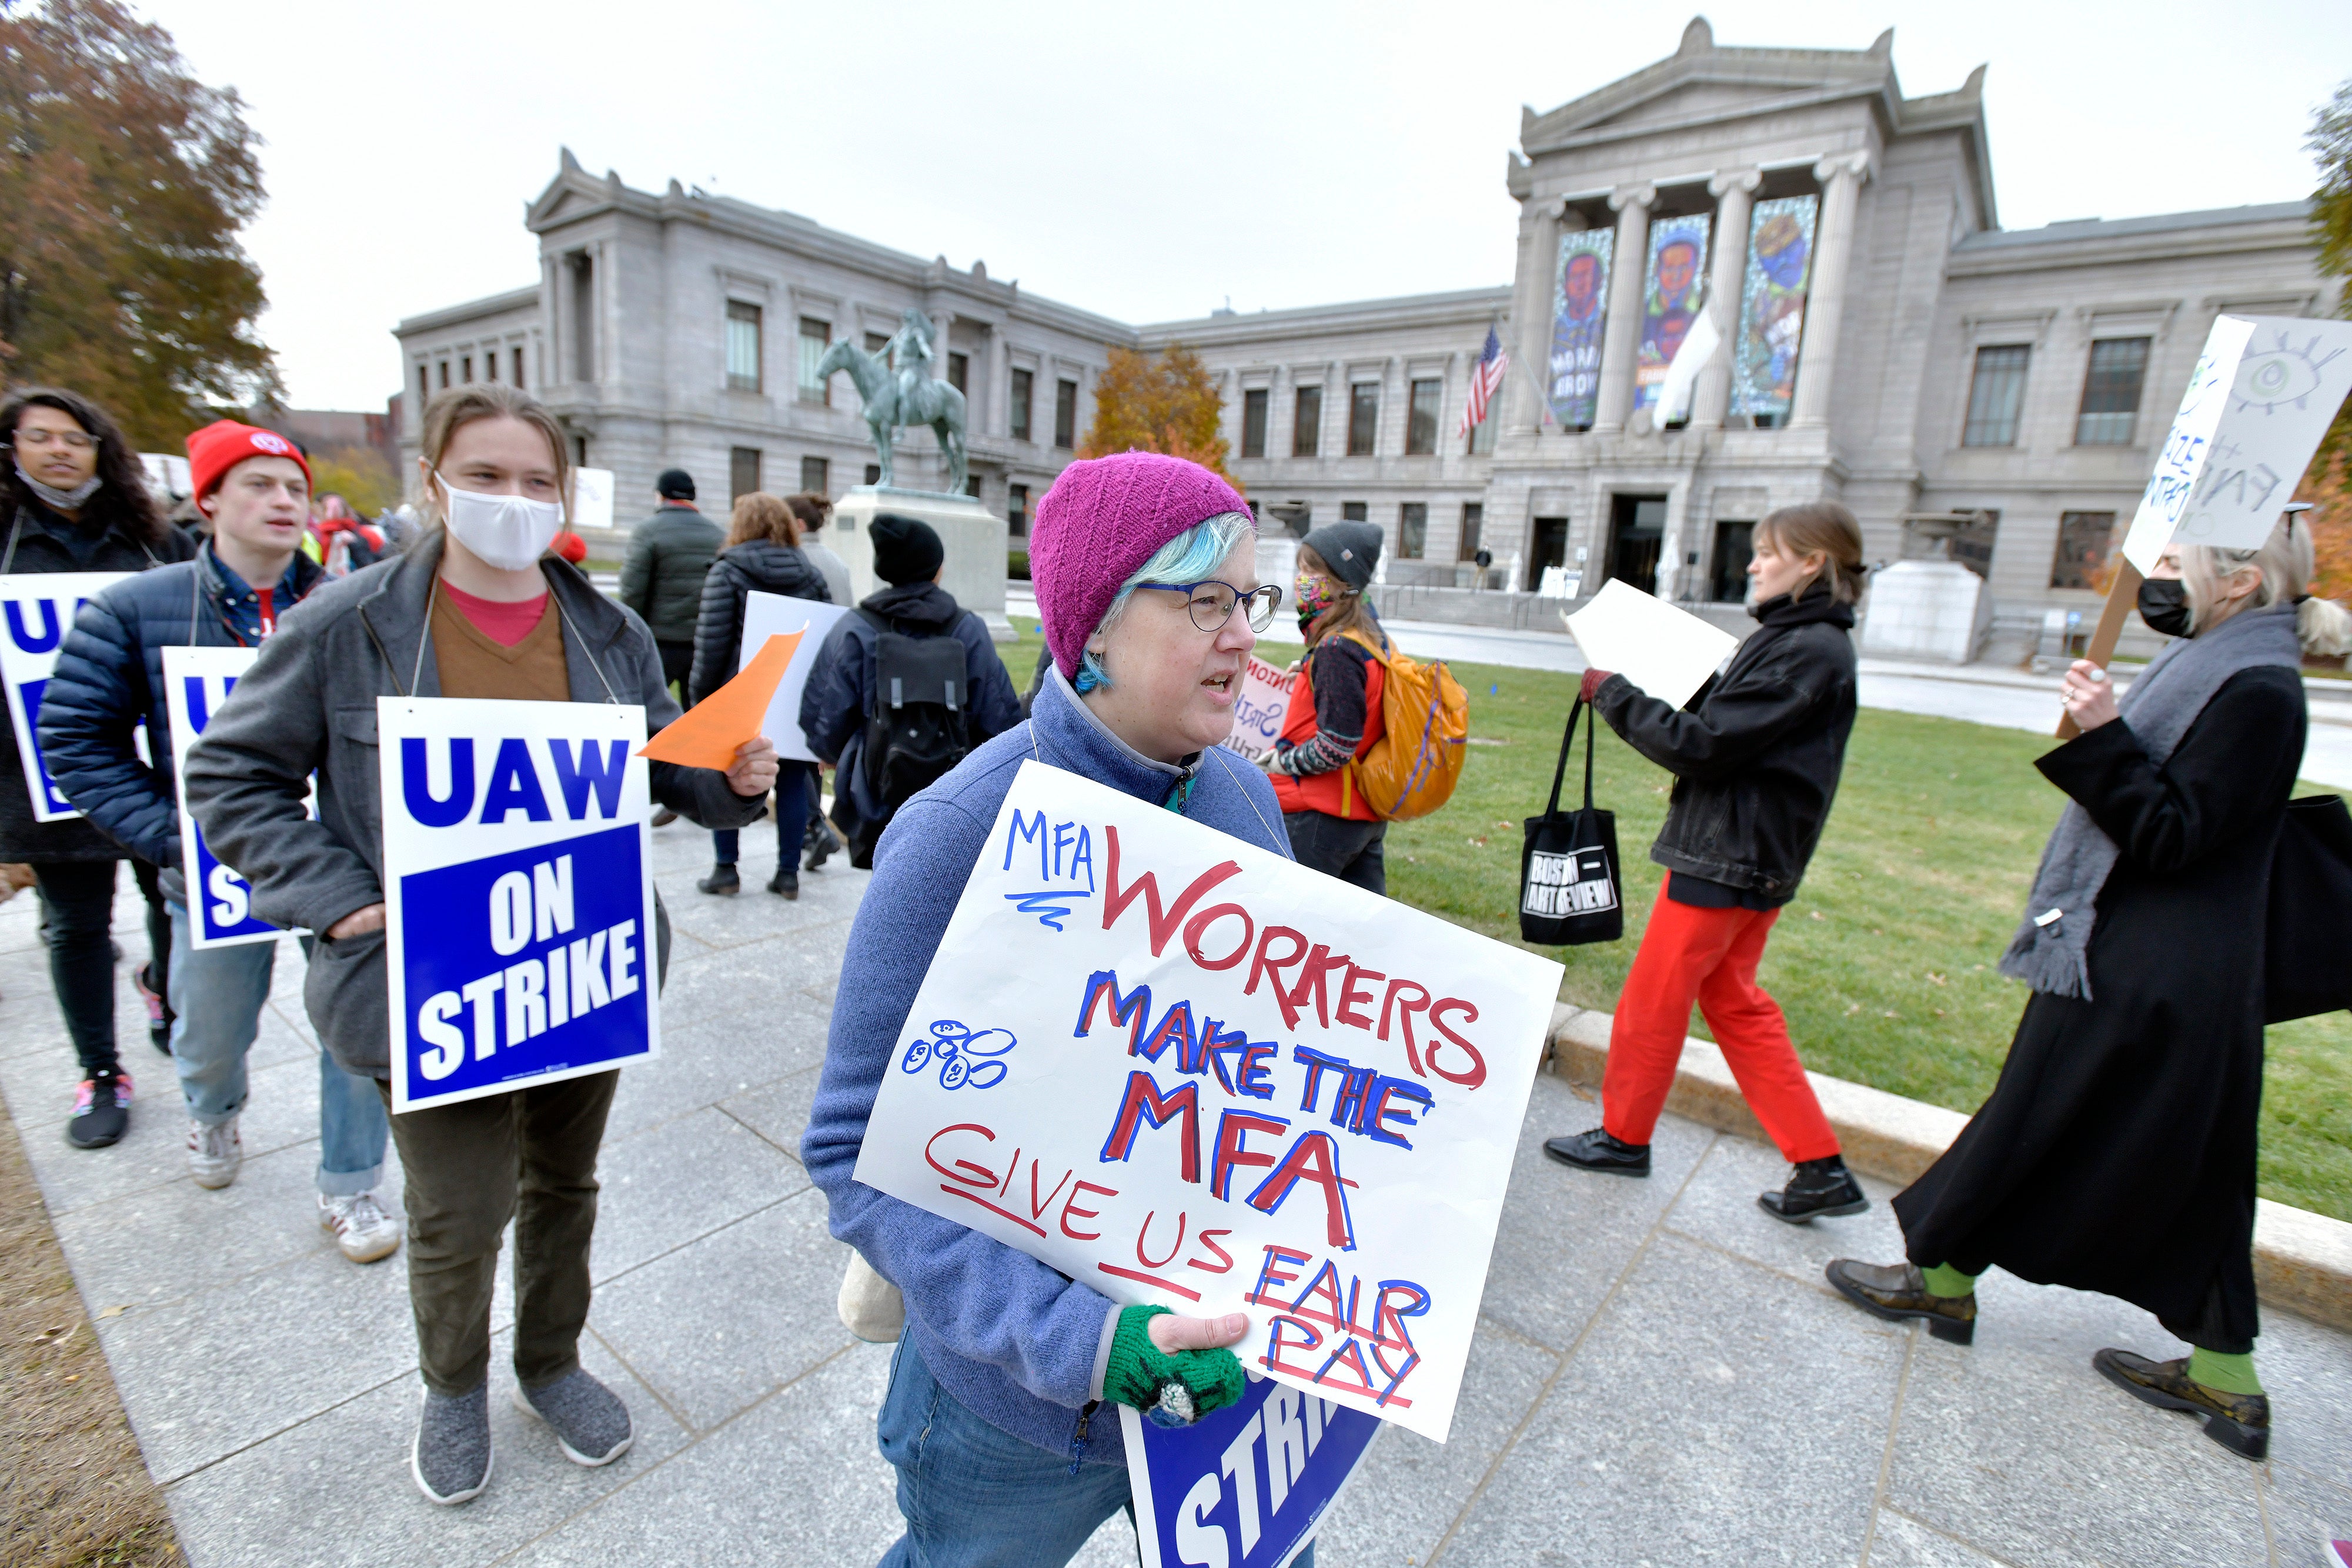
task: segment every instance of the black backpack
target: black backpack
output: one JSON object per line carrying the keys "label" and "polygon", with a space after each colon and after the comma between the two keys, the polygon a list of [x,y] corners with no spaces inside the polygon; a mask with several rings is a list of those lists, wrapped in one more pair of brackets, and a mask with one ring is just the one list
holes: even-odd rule
{"label": "black backpack", "polygon": [[970,751],[970,702],[966,648],[950,631],[920,638],[898,632],[887,619],[862,607],[856,612],[876,629],[874,705],[866,721],[861,763],[868,792],[889,813],[952,768]]}

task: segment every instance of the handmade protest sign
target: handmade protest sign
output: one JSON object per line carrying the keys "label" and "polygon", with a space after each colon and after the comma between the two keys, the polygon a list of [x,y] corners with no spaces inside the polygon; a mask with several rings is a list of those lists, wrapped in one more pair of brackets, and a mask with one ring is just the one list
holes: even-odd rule
{"label": "handmade protest sign", "polygon": [[814,762],[820,760],[811,749],[800,723],[801,702],[820,650],[835,624],[853,611],[848,607],[754,591],[746,594],[739,667],[748,666],[770,636],[795,632],[800,639],[767,707],[761,732],[774,744],[779,758]]}
{"label": "handmade protest sign", "polygon": [[1235,697],[1234,727],[1223,745],[1257,763],[1271,754],[1286,721],[1289,698],[1297,679],[1297,670],[1284,670],[1253,654],[1248,657],[1241,687]]}
{"label": "handmade protest sign", "polygon": [[1254,1325],[1235,1354],[1279,1381],[1444,1440],[1453,1411],[1520,1124],[1561,976],[1559,966],[1297,865],[1280,855],[1033,759],[1021,765],[918,994],[873,1112],[856,1179],[1016,1247],[1122,1303],[1156,1303],[1197,1315],[1244,1312]]}
{"label": "handmade protest sign", "polygon": [[162,651],[187,910],[191,918],[191,946],[199,950],[278,939],[287,930],[251,915],[250,886],[243,876],[214,857],[186,804],[185,765],[189,754],[236,685],[258,656],[258,648],[168,646]]}
{"label": "handmade protest sign", "polygon": [[655,1057],[659,1048],[654,895],[647,860],[648,767],[635,753],[645,737],[645,709],[636,705],[387,697],[378,698],[394,1110],[404,1112],[575,1077]]}
{"label": "handmade protest sign", "polygon": [[740,746],[761,736],[768,720],[769,704],[803,637],[800,632],[768,636],[758,653],[742,664],[737,675],[671,723],[641,749],[641,755],[653,760],[724,770],[734,765]]}
{"label": "handmade protest sign", "polygon": [[26,788],[36,821],[47,822],[81,816],[57,789],[43,762],[37,733],[40,703],[64,639],[82,602],[130,573],[95,572],[91,573],[23,573],[0,576],[0,684],[4,684]]}
{"label": "handmade protest sign", "polygon": [[1253,1373],[1243,1401],[1183,1427],[1162,1427],[1125,1406],[1120,1408],[1141,1568],[1223,1564],[1230,1568],[1280,1568],[1298,1554],[1360,1469],[1382,1425],[1380,1419]]}
{"label": "handmade protest sign", "polygon": [[1680,709],[1738,645],[1738,639],[1696,616],[1614,578],[1582,610],[1562,617],[1591,666],[1622,674],[1643,692]]}

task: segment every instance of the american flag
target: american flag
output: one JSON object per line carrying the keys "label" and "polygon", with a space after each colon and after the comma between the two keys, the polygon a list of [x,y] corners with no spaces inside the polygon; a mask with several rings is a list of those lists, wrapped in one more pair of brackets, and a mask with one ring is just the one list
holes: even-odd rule
{"label": "american flag", "polygon": [[1459,434],[1466,437],[1474,426],[1483,422],[1486,416],[1489,401],[1501,385],[1507,367],[1508,359],[1491,324],[1480,357],[1473,371],[1465,410]]}

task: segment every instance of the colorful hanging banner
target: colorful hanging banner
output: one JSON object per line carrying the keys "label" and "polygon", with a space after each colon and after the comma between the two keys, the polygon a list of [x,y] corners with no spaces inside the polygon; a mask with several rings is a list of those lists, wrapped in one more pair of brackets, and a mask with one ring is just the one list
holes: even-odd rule
{"label": "colorful hanging banner", "polygon": [[1702,286],[1712,222],[1711,214],[1700,214],[1655,220],[1651,226],[1643,320],[1636,357],[1633,408],[1648,408],[1656,402],[1670,367],[1702,302]]}
{"label": "colorful hanging banner", "polygon": [[1734,342],[1730,413],[1785,420],[1792,405],[1818,210],[1818,197],[1806,195],[1759,202],[1754,208],[1742,295],[1739,329]]}
{"label": "colorful hanging banner", "polygon": [[1562,235],[1555,276],[1554,306],[1555,329],[1549,358],[1549,396],[1555,419],[1566,429],[1588,428],[1594,421],[1605,324],[1607,294],[1614,235],[1610,229],[1593,229]]}

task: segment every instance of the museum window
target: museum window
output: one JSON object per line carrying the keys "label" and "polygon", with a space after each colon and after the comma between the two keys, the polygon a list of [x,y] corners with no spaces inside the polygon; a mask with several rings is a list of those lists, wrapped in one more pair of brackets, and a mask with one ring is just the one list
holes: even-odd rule
{"label": "museum window", "polygon": [[1022,484],[1008,485],[1007,513],[1008,533],[1013,537],[1025,537],[1028,526],[1029,486]]}
{"label": "museum window", "polygon": [[730,449],[730,501],[761,489],[761,449],[738,446]]}
{"label": "museum window", "polygon": [[803,493],[823,497],[829,496],[829,460],[822,456],[804,455],[800,462],[800,490]]}
{"label": "museum window", "polygon": [[572,286],[572,335],[574,381],[586,382],[595,381],[595,277],[593,257],[585,251],[572,253],[568,257]]}
{"label": "museum window", "polygon": [[2128,445],[2132,444],[2151,341],[2147,337],[2095,340],[2092,343],[2075,437],[2078,445]]}
{"label": "museum window", "polygon": [[801,317],[798,325],[797,399],[804,402],[830,406],[831,378],[821,373],[819,369],[831,345],[831,323],[814,318]]}
{"label": "museum window", "polygon": [[1266,455],[1266,441],[1270,392],[1265,389],[1248,389],[1244,392],[1241,457],[1245,458],[1264,458]]}
{"label": "museum window", "polygon": [[1296,393],[1292,455],[1301,457],[1313,457],[1318,455],[1322,390],[1318,385],[1299,387]]}
{"label": "museum window", "polygon": [[2016,442],[2031,352],[2028,345],[1998,345],[1978,349],[1961,444],[1965,446],[2013,446]]}
{"label": "museum window", "polygon": [[527,386],[525,371],[525,352],[523,347],[518,346],[511,350],[512,370],[511,380],[513,384],[520,388]]}
{"label": "museum window", "polygon": [[446,390],[451,385],[450,362],[445,360],[440,361],[438,367],[439,387]]}
{"label": "museum window", "polygon": [[460,361],[461,382],[464,384],[471,384],[474,379],[474,360],[472,355],[462,356]]}
{"label": "museum window", "polygon": [[1373,455],[1376,444],[1380,390],[1378,382],[1361,382],[1351,384],[1346,454],[1350,456]]}
{"label": "museum window", "polygon": [[1360,501],[1342,502],[1342,521],[1368,521],[1368,503]]}
{"label": "museum window", "polygon": [[1011,372],[1011,399],[1009,433],[1012,439],[1026,442],[1032,440],[1032,407],[1034,397],[1034,371],[1015,367]]}
{"label": "museum window", "polygon": [[2061,514],[2057,543],[2049,585],[2054,589],[2098,590],[2104,583],[2116,514],[2111,511],[2068,511]]}
{"label": "museum window", "polygon": [[1054,444],[1057,448],[1075,449],[1076,442],[1078,386],[1074,380],[1059,380],[1056,384]]}
{"label": "museum window", "polygon": [[888,334],[868,330],[865,335],[865,349],[868,354],[880,354],[887,348],[889,341]]}
{"label": "museum window", "polygon": [[1399,559],[1418,559],[1424,556],[1427,532],[1428,507],[1426,503],[1402,503],[1400,510],[1397,552]]}
{"label": "museum window", "polygon": [[966,353],[950,351],[947,356],[947,380],[959,392],[969,399],[969,357]]}
{"label": "museum window", "polygon": [[1435,455],[1443,390],[1442,380],[1415,380],[1411,383],[1406,448],[1407,455]]}
{"label": "museum window", "polygon": [[730,389],[754,392],[761,391],[761,307],[730,299],[726,306],[724,349],[726,386]]}
{"label": "museum window", "polygon": [[1479,549],[1483,524],[1483,503],[1467,502],[1463,504],[1460,528],[1457,539],[1456,559],[1462,561],[1474,560]]}
{"label": "museum window", "polygon": [[499,355],[493,350],[484,355],[485,379],[495,383],[499,378]]}
{"label": "museum window", "polygon": [[1709,575],[1709,599],[1716,603],[1737,603],[1745,600],[1747,593],[1747,569],[1753,556],[1754,520],[1720,520],[1716,524]]}
{"label": "museum window", "polygon": [[432,391],[429,369],[421,363],[418,368],[419,403],[418,413],[421,421],[423,405],[430,400]]}
{"label": "museum window", "polygon": [[1501,392],[1499,388],[1488,404],[1487,416],[1472,425],[1467,437],[1466,451],[1468,455],[1491,455],[1495,449],[1496,434],[1499,424]]}
{"label": "museum window", "polygon": [[[878,464],[866,464],[863,472],[863,484],[867,486],[878,486],[880,479],[880,468]],[[854,527],[854,520],[849,514],[844,513],[841,517],[841,526],[845,528]]]}

